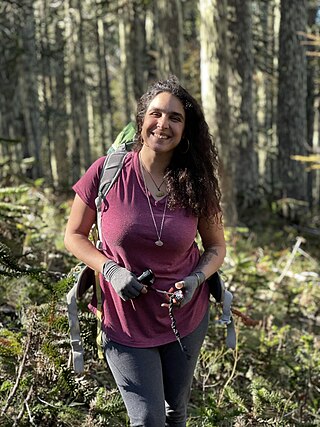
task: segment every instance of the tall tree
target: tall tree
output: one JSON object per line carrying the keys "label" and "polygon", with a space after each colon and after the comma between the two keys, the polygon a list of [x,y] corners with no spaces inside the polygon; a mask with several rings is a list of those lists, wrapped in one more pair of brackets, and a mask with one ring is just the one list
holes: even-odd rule
{"label": "tall tree", "polygon": [[132,52],[131,59],[131,68],[133,76],[133,86],[134,96],[137,101],[146,89],[146,84],[148,75],[147,70],[148,63],[147,59],[146,38],[146,9],[145,2],[140,0],[135,0],[133,3],[133,27],[130,36],[130,51]]}
{"label": "tall tree", "polygon": [[119,36],[120,62],[121,76],[122,81],[121,92],[123,105],[124,119],[125,122],[132,120],[134,116],[135,104],[133,77],[131,70],[132,60],[132,53],[130,49],[130,35],[132,34],[131,30],[133,29],[133,6],[131,1],[124,4],[120,0],[119,3],[118,14]]}
{"label": "tall tree", "polygon": [[69,170],[68,141],[68,125],[67,104],[66,99],[67,95],[66,88],[66,71],[65,56],[66,50],[65,35],[65,31],[63,23],[64,14],[63,13],[61,19],[57,20],[54,25],[55,43],[55,59],[53,62],[52,69],[54,84],[54,89],[52,93],[52,107],[53,111],[52,120],[52,124],[54,145],[53,149],[54,153],[57,181],[57,187],[63,189],[68,188],[69,182]]}
{"label": "tall tree", "polygon": [[170,73],[175,74],[178,78],[182,78],[182,61],[183,43],[182,20],[182,12],[180,0],[173,0],[169,2],[165,0],[158,0],[156,3],[157,29],[157,48],[158,54],[157,59],[158,71],[160,78],[166,77]]}
{"label": "tall tree", "polygon": [[278,165],[281,188],[281,196],[285,198],[292,198],[307,201],[306,173],[302,164],[291,159],[291,155],[302,155],[306,154],[307,131],[306,108],[307,86],[307,72],[305,47],[301,45],[300,31],[306,32],[307,20],[307,0],[281,0],[281,15],[279,39],[279,83],[278,98],[277,131],[279,143]]}
{"label": "tall tree", "polygon": [[78,0],[69,0],[68,11],[68,17],[70,21],[70,36],[68,50],[68,58],[71,100],[71,112],[73,133],[72,156],[72,182],[78,179],[83,168],[88,168],[91,163],[91,155],[89,139],[89,125],[88,114],[87,91],[86,74],[85,51],[84,29],[83,8],[83,4]]}
{"label": "tall tree", "polygon": [[147,33],[146,38],[149,57],[149,80],[153,80],[159,78],[165,78],[170,74],[175,74],[178,78],[182,78],[183,46],[182,15],[181,0],[173,0],[169,2],[164,0],[160,0],[156,2],[152,2],[147,15]]}
{"label": "tall tree", "polygon": [[43,0],[39,5],[39,18],[37,21],[37,26],[38,28],[41,59],[41,72],[39,73],[41,76],[40,82],[43,101],[42,116],[41,122],[43,131],[42,130],[43,145],[41,160],[47,183],[53,186],[52,159],[53,161],[52,148],[53,143],[52,126],[52,97],[53,91],[52,82],[51,61],[52,57],[51,52],[51,43],[49,37],[49,31],[48,27],[50,22],[49,15],[49,9],[48,0]]}
{"label": "tall tree", "polygon": [[226,0],[200,0],[199,5],[200,17],[201,81],[201,95],[204,112],[213,137],[217,144],[220,156],[224,212],[227,225],[235,225],[237,221],[237,215],[235,199],[235,157],[236,151],[234,145],[234,141],[230,127],[230,113],[228,92],[229,76],[229,54],[227,32],[228,27],[227,18],[227,4]]}
{"label": "tall tree", "polygon": [[[315,46],[314,45],[318,40],[308,40],[303,42],[307,45],[308,54],[307,59],[307,106],[306,104],[307,112],[307,141],[309,154],[313,152],[315,147],[314,139],[316,111],[317,83],[317,77],[319,74],[319,61],[313,55],[315,51]],[[314,200],[316,204],[319,199],[319,192],[316,191],[317,186],[316,181],[316,171],[311,170],[308,174],[307,179],[307,194],[309,205],[312,209],[314,205]],[[309,4],[308,9],[308,30],[312,32],[316,31],[316,18],[319,7],[319,5],[313,4]]]}
{"label": "tall tree", "polygon": [[100,145],[104,153],[106,152],[106,148],[111,145],[113,139],[112,128],[112,117],[110,93],[109,82],[109,75],[107,59],[107,47],[105,26],[105,22],[99,13],[102,13],[97,9],[95,12],[95,26],[96,48],[96,58],[98,70],[98,91],[99,89],[98,101],[99,129],[98,138],[100,141]]}
{"label": "tall tree", "polygon": [[228,2],[231,12],[231,54],[230,56],[233,75],[232,84],[232,98],[234,122],[234,137],[238,147],[238,161],[236,162],[237,202],[239,208],[246,208],[251,206],[257,202],[259,185],[258,172],[258,161],[256,149],[256,126],[253,108],[253,75],[254,67],[253,52],[252,19],[251,0],[229,0]]}
{"label": "tall tree", "polygon": [[271,194],[278,184],[275,178],[277,140],[275,131],[276,125],[276,96],[277,90],[276,69],[278,46],[277,42],[278,38],[280,15],[280,0],[258,0],[253,2],[253,11],[252,15],[253,23],[253,44],[254,66],[254,103],[255,117],[257,132],[257,147],[259,159],[259,180],[266,193]]}
{"label": "tall tree", "polygon": [[21,166],[22,154],[21,144],[23,135],[18,86],[18,75],[19,69],[18,65],[19,51],[17,47],[20,43],[21,25],[22,18],[21,9],[15,4],[11,4],[4,7],[0,7],[0,25],[1,29],[0,48],[0,136],[1,140],[0,145],[0,156],[1,160],[0,167],[0,174],[1,178],[10,177],[19,172],[19,167]]}
{"label": "tall tree", "polygon": [[24,153],[24,157],[33,157],[35,160],[34,166],[30,169],[30,175],[33,179],[42,176],[43,172],[41,158],[41,152],[42,138],[40,124],[40,108],[38,92],[38,83],[37,78],[39,71],[38,66],[36,40],[34,8],[34,2],[31,0],[25,0],[21,9],[22,15],[22,22],[20,46],[22,53],[20,57],[19,76],[19,86],[21,107],[26,140]]}

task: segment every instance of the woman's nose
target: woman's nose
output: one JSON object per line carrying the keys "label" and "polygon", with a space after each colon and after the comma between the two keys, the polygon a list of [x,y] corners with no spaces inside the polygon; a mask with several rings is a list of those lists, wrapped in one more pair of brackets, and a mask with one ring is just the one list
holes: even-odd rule
{"label": "woman's nose", "polygon": [[167,116],[163,115],[160,117],[159,117],[157,125],[159,128],[166,129],[169,127],[169,121]]}

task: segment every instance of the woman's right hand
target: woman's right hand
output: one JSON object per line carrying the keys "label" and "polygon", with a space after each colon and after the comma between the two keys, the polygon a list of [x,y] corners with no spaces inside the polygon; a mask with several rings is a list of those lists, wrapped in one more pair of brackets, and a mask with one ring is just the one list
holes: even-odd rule
{"label": "woman's right hand", "polygon": [[107,261],[103,267],[103,275],[106,280],[110,283],[114,289],[118,294],[124,301],[137,297],[141,293],[146,293],[147,291],[144,285],[139,282],[134,274],[125,268],[120,266],[113,261]]}

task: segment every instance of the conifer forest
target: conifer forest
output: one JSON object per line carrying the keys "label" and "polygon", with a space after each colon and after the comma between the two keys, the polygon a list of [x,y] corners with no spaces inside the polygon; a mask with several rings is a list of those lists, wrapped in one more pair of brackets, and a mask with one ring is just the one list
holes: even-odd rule
{"label": "conifer forest", "polygon": [[73,270],[78,262],[64,247],[64,231],[74,195],[71,187],[94,161],[105,154],[124,126],[135,119],[136,103],[150,83],[173,74],[201,104],[212,136],[218,147],[227,254],[221,272],[227,288],[232,291],[237,343],[234,351],[225,346],[225,329],[216,323],[222,308],[212,300],[210,325],[195,372],[188,412],[187,427],[320,426],[320,39],[320,1],[314,0],[1,0],[0,5],[0,425],[4,427],[110,427],[130,426],[125,408],[107,364],[98,357],[96,319],[87,308],[89,294],[81,302],[80,323],[85,352],[84,374],[74,374],[71,358],[66,296],[73,284]]}

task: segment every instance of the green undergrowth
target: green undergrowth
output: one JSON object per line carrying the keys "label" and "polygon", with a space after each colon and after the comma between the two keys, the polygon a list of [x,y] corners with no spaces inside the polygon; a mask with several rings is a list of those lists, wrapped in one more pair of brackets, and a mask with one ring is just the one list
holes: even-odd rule
{"label": "green undergrowth", "polygon": [[[319,250],[316,233],[310,233],[311,225],[306,233],[302,228],[286,223],[270,211],[257,219],[238,228],[226,230],[228,250],[222,272],[226,285],[234,293],[234,306],[243,316],[234,315],[237,333],[237,345],[235,351],[225,347],[225,329],[215,324],[221,309],[212,302],[210,326],[196,370],[189,407],[188,427],[233,426],[320,426],[320,311]],[[98,360],[95,342],[96,321],[85,307],[80,319],[85,349],[85,373],[80,376],[74,375],[71,366],[65,295],[73,283],[67,273],[76,262],[63,248],[63,232],[70,203],[60,200],[51,192],[41,190],[41,184],[1,190],[0,195],[1,212],[0,220],[0,425],[4,427],[15,426],[68,426],[73,427],[110,426],[114,427],[129,425],[125,409],[105,361]]]}

